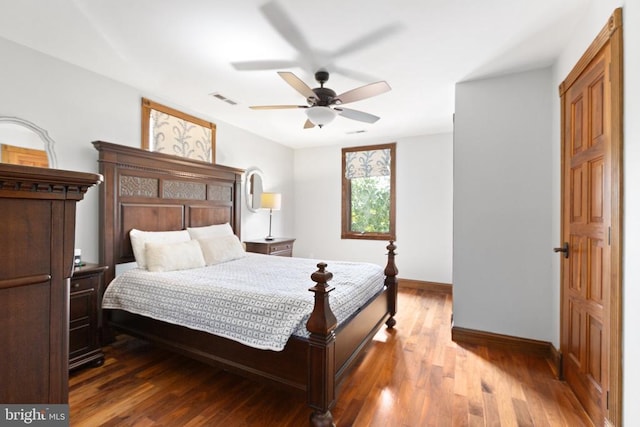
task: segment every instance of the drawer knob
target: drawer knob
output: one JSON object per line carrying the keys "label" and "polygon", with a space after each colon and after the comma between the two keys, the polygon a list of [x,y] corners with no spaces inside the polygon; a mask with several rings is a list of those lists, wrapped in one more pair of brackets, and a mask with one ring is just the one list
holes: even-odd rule
{"label": "drawer knob", "polygon": [[73,286],[73,288],[78,288],[80,287],[80,283],[75,283],[71,286]]}

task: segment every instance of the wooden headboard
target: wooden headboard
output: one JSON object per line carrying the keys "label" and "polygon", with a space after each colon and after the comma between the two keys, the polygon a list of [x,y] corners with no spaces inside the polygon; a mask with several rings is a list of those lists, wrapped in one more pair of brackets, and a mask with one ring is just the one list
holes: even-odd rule
{"label": "wooden headboard", "polygon": [[105,179],[100,189],[100,263],[109,267],[105,279],[107,284],[114,278],[116,264],[134,261],[129,235],[129,231],[134,228],[146,231],[169,231],[214,224],[230,223],[236,235],[240,238],[241,186],[242,170],[100,141],[92,143],[99,152],[99,170]]}

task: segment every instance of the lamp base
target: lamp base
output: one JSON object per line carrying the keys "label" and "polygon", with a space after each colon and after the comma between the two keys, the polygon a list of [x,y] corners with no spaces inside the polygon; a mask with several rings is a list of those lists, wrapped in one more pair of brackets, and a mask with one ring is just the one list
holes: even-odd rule
{"label": "lamp base", "polygon": [[268,235],[269,236],[265,237],[265,241],[270,241],[274,240],[274,238],[271,234],[272,227],[272,214],[273,210],[271,208],[269,211],[269,230]]}

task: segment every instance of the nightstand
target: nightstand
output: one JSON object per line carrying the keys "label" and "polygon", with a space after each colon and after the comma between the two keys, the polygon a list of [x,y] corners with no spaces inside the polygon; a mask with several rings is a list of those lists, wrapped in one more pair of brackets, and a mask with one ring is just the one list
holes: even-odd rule
{"label": "nightstand", "polygon": [[70,281],[69,326],[69,370],[91,363],[99,367],[104,361],[104,355],[101,349],[100,342],[101,312],[100,304],[106,267],[88,263],[83,266],[74,268]]}
{"label": "nightstand", "polygon": [[275,238],[272,240],[267,240],[263,239],[247,241],[244,242],[246,246],[246,251],[256,253],[270,255],[292,257],[293,242],[296,240],[292,238]]}

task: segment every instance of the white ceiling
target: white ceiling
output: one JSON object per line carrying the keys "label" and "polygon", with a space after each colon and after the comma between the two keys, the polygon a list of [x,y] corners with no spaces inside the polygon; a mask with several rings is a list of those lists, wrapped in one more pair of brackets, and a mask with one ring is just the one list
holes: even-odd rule
{"label": "white ceiling", "polygon": [[[292,0],[0,0],[0,36],[138,88],[159,102],[183,108],[212,120],[220,120],[292,147],[371,141],[386,142],[400,137],[452,131],[455,82],[550,65],[565,43],[589,0],[326,0],[322,1]],[[312,74],[318,66],[323,66],[332,74],[327,85],[338,93],[378,80],[387,80],[393,91],[346,106],[382,117],[373,125],[340,117],[323,128],[302,129],[306,117],[303,110],[254,111],[249,105],[305,104],[304,98],[277,75],[275,71],[291,71],[312,87],[317,87]],[[312,48],[311,54],[303,55],[294,45],[300,47],[301,38],[288,41],[277,31],[262,11],[268,2],[267,10],[280,10],[293,25],[288,34],[298,31],[304,43]],[[289,68],[255,71],[238,71],[231,63],[261,60],[303,61],[314,56],[316,66],[305,63]],[[239,104],[232,106],[211,96],[216,91]],[[332,58],[330,54],[355,43],[356,49]],[[337,73],[341,68],[363,76],[358,79]]]}

